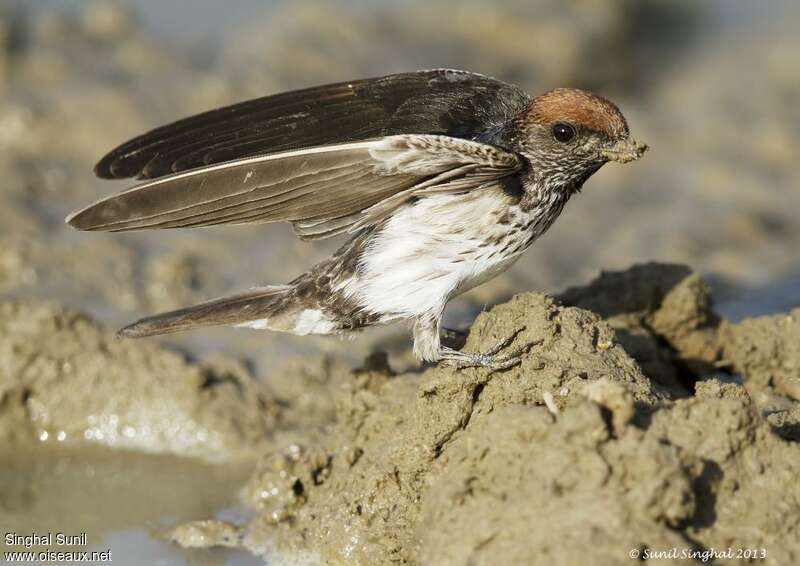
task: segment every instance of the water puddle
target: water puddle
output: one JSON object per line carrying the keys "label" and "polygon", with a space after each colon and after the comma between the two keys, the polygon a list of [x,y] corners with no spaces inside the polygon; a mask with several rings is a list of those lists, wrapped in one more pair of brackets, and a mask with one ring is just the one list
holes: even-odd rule
{"label": "water puddle", "polygon": [[[2,517],[3,551],[15,550],[78,552],[109,552],[114,565],[164,564],[210,566],[264,564],[246,552],[223,549],[186,551],[164,539],[168,527],[186,521],[215,517],[229,520],[242,519],[243,515],[237,508],[237,493],[250,470],[250,465],[213,465],[174,456],[148,455],[102,448],[58,449],[43,446],[17,451],[0,453],[0,513]],[[24,545],[8,546],[8,534],[50,536],[50,540],[29,540],[27,550]],[[71,539],[72,545],[58,544],[59,533]]]}

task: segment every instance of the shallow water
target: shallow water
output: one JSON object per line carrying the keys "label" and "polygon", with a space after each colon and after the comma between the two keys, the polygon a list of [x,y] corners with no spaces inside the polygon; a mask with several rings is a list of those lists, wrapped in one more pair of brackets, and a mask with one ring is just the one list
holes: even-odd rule
{"label": "shallow water", "polygon": [[[199,565],[206,566],[264,564],[245,552],[225,550],[183,550],[163,539],[166,529],[177,523],[214,517],[233,520],[242,516],[237,507],[237,493],[249,471],[247,465],[211,465],[184,458],[150,455],[99,448],[87,448],[64,450],[41,445],[24,451],[0,453],[0,513],[3,518],[3,532],[21,535],[56,533],[75,535],[86,533],[86,546],[34,546],[29,549],[38,552],[48,550],[110,551],[114,564],[137,566],[144,564]],[[3,550],[27,550],[22,547],[3,546]]]}

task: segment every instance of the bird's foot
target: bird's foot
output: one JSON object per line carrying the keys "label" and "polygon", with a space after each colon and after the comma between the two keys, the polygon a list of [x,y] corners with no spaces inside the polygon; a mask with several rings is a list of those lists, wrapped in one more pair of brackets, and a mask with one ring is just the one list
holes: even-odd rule
{"label": "bird's foot", "polygon": [[464,352],[445,347],[441,349],[441,359],[459,369],[471,367],[480,367],[489,368],[492,372],[501,371],[516,366],[521,362],[522,355],[528,352],[537,342],[530,342],[514,348],[500,355],[500,352],[513,343],[519,333],[523,331],[524,327],[519,329],[484,352],[476,353]]}

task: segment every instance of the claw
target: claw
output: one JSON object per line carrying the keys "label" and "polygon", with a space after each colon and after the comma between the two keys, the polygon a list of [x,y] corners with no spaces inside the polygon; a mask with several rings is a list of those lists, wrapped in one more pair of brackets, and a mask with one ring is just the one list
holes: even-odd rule
{"label": "claw", "polygon": [[506,338],[499,341],[493,346],[483,354],[487,356],[493,356],[513,343],[519,333],[521,332],[526,328],[522,327],[516,331]]}

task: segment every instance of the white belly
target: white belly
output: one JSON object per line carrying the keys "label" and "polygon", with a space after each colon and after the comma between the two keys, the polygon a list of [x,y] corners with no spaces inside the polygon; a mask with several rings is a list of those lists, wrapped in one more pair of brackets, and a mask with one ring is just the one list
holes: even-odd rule
{"label": "white belly", "polygon": [[524,221],[526,215],[517,209],[512,210],[510,223],[501,226],[497,220],[505,213],[508,221],[509,206],[487,191],[472,195],[440,195],[424,198],[395,213],[380,232],[376,233],[362,257],[360,275],[346,283],[343,290],[367,311],[384,314],[384,321],[427,314],[441,313],[450,298],[488,280],[507,269],[517,260],[526,246],[517,246],[529,235],[510,228],[515,223]]}

